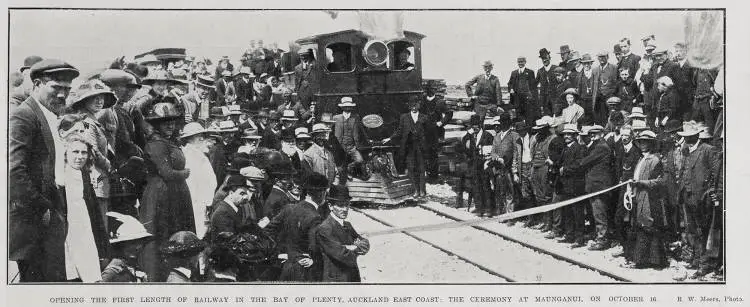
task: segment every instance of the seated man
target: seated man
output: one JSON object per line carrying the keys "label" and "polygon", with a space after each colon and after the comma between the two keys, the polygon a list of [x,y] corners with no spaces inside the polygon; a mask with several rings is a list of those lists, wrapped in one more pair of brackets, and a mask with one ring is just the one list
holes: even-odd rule
{"label": "seated man", "polygon": [[396,70],[405,70],[409,71],[414,69],[415,65],[414,64],[409,62],[409,58],[411,55],[411,53],[409,49],[404,48],[404,49],[399,52],[398,55],[398,62],[397,60]]}
{"label": "seated man", "polygon": [[333,51],[333,58],[332,62],[327,65],[328,71],[333,72],[347,72],[352,70],[351,63],[347,54],[344,50],[338,49]]}

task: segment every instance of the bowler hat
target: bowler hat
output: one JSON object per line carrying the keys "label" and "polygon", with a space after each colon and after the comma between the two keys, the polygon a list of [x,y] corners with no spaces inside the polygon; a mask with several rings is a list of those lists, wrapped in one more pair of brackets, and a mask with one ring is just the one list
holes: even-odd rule
{"label": "bowler hat", "polygon": [[230,165],[226,170],[231,173],[236,173],[240,171],[242,169],[246,167],[251,166],[253,161],[251,160],[249,155],[245,153],[237,153],[235,154],[234,154],[231,160]]}
{"label": "bowler hat", "polygon": [[564,45],[560,46],[558,54],[570,53],[571,51],[569,45]]}
{"label": "bowler hat", "polygon": [[43,60],[43,58],[39,56],[33,55],[32,55],[25,58],[23,66],[20,68],[20,72],[22,72],[27,69],[29,69],[35,64]]}
{"label": "bowler hat", "polygon": [[67,99],[66,106],[67,108],[73,110],[82,108],[80,104],[89,98],[100,95],[104,96],[105,100],[103,108],[108,108],[112,106],[117,102],[117,98],[110,88],[101,81],[97,79],[95,79],[83,83],[75,90],[71,92]]}
{"label": "bowler hat", "polygon": [[303,188],[306,190],[324,190],[329,188],[328,179],[324,175],[314,172],[306,177],[305,182]]}
{"label": "bowler hat", "polygon": [[469,123],[470,126],[481,125],[481,119],[479,115],[477,114],[472,114],[470,118]]}
{"label": "bowler hat", "polygon": [[327,196],[327,200],[333,201],[335,203],[349,203],[352,198],[350,195],[348,187],[344,185],[332,185]]}
{"label": "bowler hat", "polygon": [[228,191],[232,189],[232,188],[241,187],[247,187],[252,185],[248,185],[247,178],[241,175],[237,174],[233,174],[228,177],[225,185],[224,186],[224,191]]}
{"label": "bowler hat", "polygon": [[55,59],[46,59],[33,64],[30,68],[30,76],[32,80],[36,79],[40,77],[45,74],[62,74],[71,80],[74,79],[80,75],[80,72],[73,66],[61,60]]}
{"label": "bowler hat", "polygon": [[582,63],[590,63],[594,62],[590,54],[586,53],[582,55],[580,61]]}
{"label": "bowler hat", "polygon": [[200,239],[196,234],[190,231],[180,231],[173,234],[165,245],[160,248],[160,251],[164,254],[181,258],[188,258],[197,255],[207,247],[206,243]]}
{"label": "bowler hat", "polygon": [[550,56],[550,52],[545,48],[543,48],[539,50],[539,57],[541,58],[545,58]]}

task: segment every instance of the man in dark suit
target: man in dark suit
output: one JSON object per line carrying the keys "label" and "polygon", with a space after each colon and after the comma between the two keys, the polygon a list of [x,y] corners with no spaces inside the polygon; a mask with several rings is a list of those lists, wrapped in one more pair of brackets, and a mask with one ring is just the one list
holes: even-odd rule
{"label": "man in dark suit", "polygon": [[269,168],[271,178],[274,182],[272,189],[264,203],[262,212],[259,213],[259,217],[265,217],[271,220],[283,210],[287,206],[298,201],[291,193],[291,190],[293,186],[292,176],[297,174],[292,166],[292,162],[288,160],[284,159],[280,165]]}
{"label": "man in dark suit", "polygon": [[458,151],[468,163],[468,168],[465,175],[459,184],[459,191],[463,191],[463,187],[466,179],[470,180],[469,184],[472,197],[476,201],[477,205],[473,211],[476,215],[481,217],[486,214],[491,217],[495,215],[497,211],[493,208],[492,193],[490,183],[490,177],[491,171],[488,169],[489,165],[485,163],[487,158],[491,155],[492,147],[494,140],[492,134],[485,130],[478,115],[475,114],[470,117],[469,129],[462,139]]}
{"label": "man in dark suit", "polygon": [[536,76],[536,82],[539,86],[539,105],[541,114],[552,116],[553,103],[557,98],[554,93],[557,82],[554,73],[555,69],[559,66],[551,64],[550,52],[545,47],[539,50],[539,56],[542,60],[543,66],[538,69]]}
{"label": "man in dark suit", "polygon": [[618,61],[617,68],[618,71],[623,68],[627,69],[631,78],[635,76],[640,66],[641,57],[632,53],[631,50],[631,41],[627,38],[622,38],[619,42],[619,46],[621,53],[621,59]]}
{"label": "man in dark suit", "polygon": [[607,51],[603,50],[597,54],[599,65],[595,70],[599,71],[593,74],[598,76],[598,92],[596,98],[594,109],[595,121],[596,123],[605,124],[608,118],[609,110],[606,105],[606,101],[615,94],[617,87],[617,82],[619,75],[617,68],[608,61],[609,56]]}
{"label": "man in dark suit", "polygon": [[254,77],[250,68],[246,66],[242,66],[234,77],[234,86],[237,99],[237,103],[240,105],[243,110],[251,110],[256,111],[260,108],[258,105],[253,103],[253,94],[254,94],[252,78]]}
{"label": "man in dark suit", "polygon": [[[615,179],[619,182],[623,182],[633,178],[634,171],[637,164],[641,157],[641,152],[639,148],[633,144],[633,134],[630,126],[626,125],[621,128],[619,138],[612,146],[614,155]],[[617,199],[613,202],[618,205],[614,208],[613,223],[614,228],[613,233],[613,237],[622,243],[626,240],[627,229],[628,225],[624,220],[627,213],[623,205],[625,189],[620,189],[617,193]]]}
{"label": "man in dark suit", "polygon": [[[581,133],[581,137],[586,145],[586,156],[575,164],[570,166],[569,168],[563,167],[563,171],[581,172],[585,172],[585,192],[592,193],[605,189],[611,186],[613,182],[613,175],[611,171],[612,163],[612,152],[602,137],[603,129],[600,125],[584,127]],[[589,247],[590,250],[604,250],[610,248],[610,234],[609,219],[607,215],[608,209],[608,196],[606,193],[590,198],[590,200],[596,232],[595,244]]]}
{"label": "man in dark suit", "polygon": [[695,72],[695,68],[688,63],[686,57],[687,49],[684,43],[679,42],[674,45],[675,51],[675,61],[677,65],[676,79],[673,79],[674,83],[674,88],[678,95],[678,99],[679,103],[677,113],[682,116],[681,119],[688,120],[692,112],[691,112],[695,90],[695,87],[692,81],[693,76]]}
{"label": "man in dark suit", "polygon": [[[560,164],[560,177],[558,181],[559,185],[553,199],[555,203],[576,197],[583,194],[585,189],[585,185],[584,172],[580,171],[575,172],[571,170],[561,171],[564,169],[569,169],[579,161],[585,157],[585,148],[577,142],[576,138],[579,132],[576,124],[565,124],[562,132],[565,143]],[[569,243],[573,243],[573,247],[580,247],[585,245],[584,234],[584,230],[585,222],[583,202],[579,202],[562,208],[563,237],[559,242]]]}
{"label": "man in dark suit", "polygon": [[668,60],[667,51],[665,48],[660,50],[655,50],[652,54],[654,57],[654,62],[648,72],[641,75],[641,80],[644,86],[644,111],[648,116],[647,121],[648,123],[653,122],[656,116],[656,103],[658,102],[660,93],[658,89],[657,82],[658,79],[663,76],[667,76],[674,81],[677,77],[678,65],[673,62]]}
{"label": "man in dark suit", "polygon": [[319,246],[323,262],[322,278],[320,280],[324,282],[361,282],[357,260],[359,256],[367,253],[370,247],[369,240],[359,235],[347,219],[351,197],[347,187],[342,185],[336,185],[331,187],[329,194],[327,198],[331,212],[319,226],[316,232],[316,245]]}
{"label": "man in dark suit", "polygon": [[302,62],[294,68],[294,74],[296,79],[295,90],[299,99],[306,108],[308,108],[314,99],[314,93],[317,91],[319,83],[317,61],[316,63],[312,49],[300,49],[298,53]]}
{"label": "man in dark suit", "polygon": [[561,60],[560,64],[557,66],[564,68],[567,72],[571,72],[575,70],[576,64],[573,60],[574,57],[569,45],[561,45],[558,54],[560,54]]}
{"label": "man in dark suit", "polygon": [[540,117],[540,111],[537,103],[536,102],[537,97],[536,94],[537,85],[533,70],[528,69],[525,67],[526,61],[526,57],[518,57],[517,62],[519,69],[512,71],[508,83],[508,88],[510,92],[511,105],[516,109],[519,117],[525,118],[528,120],[535,120]]}
{"label": "man in dark suit", "polygon": [[[8,161],[9,199],[8,217],[9,225],[8,244],[9,260],[17,263],[21,282],[41,282],[64,281],[58,279],[60,275],[65,276],[65,263],[64,238],[67,231],[66,218],[66,209],[58,191],[56,180],[62,180],[64,161],[64,144],[58,133],[58,115],[63,114],[66,99],[70,90],[72,80],[79,75],[78,70],[71,65],[60,60],[48,59],[36,63],[31,68],[30,76],[33,83],[33,87],[29,97],[19,105],[9,119]],[[51,235],[62,239],[57,242],[48,242]]]}
{"label": "man in dark suit", "polygon": [[255,187],[247,181],[246,177],[239,175],[230,175],[223,189],[227,193],[226,197],[213,205],[213,211],[210,218],[209,237],[211,242],[214,242],[219,234],[223,232],[238,233],[243,225],[244,217],[244,211],[240,209],[243,203],[249,202],[256,190]]}
{"label": "man in dark suit", "polygon": [[443,98],[436,95],[435,82],[429,81],[425,89],[425,96],[422,102],[422,111],[428,118],[427,135],[428,139],[427,141],[430,146],[430,150],[426,154],[426,168],[428,180],[438,180],[439,165],[438,156],[441,147],[440,142],[444,137],[445,131],[445,125],[449,123],[454,113],[447,107]]}
{"label": "man in dark suit", "polygon": [[427,115],[420,112],[421,104],[420,98],[415,97],[411,97],[409,101],[409,106],[410,112],[401,115],[397,128],[391,136],[382,142],[387,143],[393,139],[398,140],[399,147],[397,164],[402,166],[406,164],[408,172],[416,189],[414,196],[416,198],[422,198],[426,196],[425,167],[424,155],[429,148],[426,135],[427,127],[429,124]]}
{"label": "man in dark suit", "polygon": [[[465,89],[468,97],[470,97],[474,104],[474,112],[479,115],[483,121],[488,112],[494,112],[497,108],[498,104],[502,102],[502,92],[499,78],[491,73],[494,65],[489,61],[485,61],[483,65],[484,73],[476,76],[470,80],[465,85]],[[473,90],[471,86],[475,86]]]}
{"label": "man in dark suit", "polygon": [[676,133],[684,138],[687,151],[681,172],[679,187],[679,198],[683,207],[685,231],[688,243],[693,250],[693,258],[689,267],[698,269],[693,278],[701,277],[715,269],[719,260],[706,252],[706,244],[711,223],[713,204],[706,200],[706,193],[710,187],[714,187],[718,178],[718,173],[721,166],[717,154],[717,150],[712,146],[698,139],[698,135],[702,129],[694,122],[683,123],[683,131]]}
{"label": "man in dark suit", "polygon": [[511,129],[511,119],[509,113],[504,113],[497,117],[496,128],[497,132],[493,139],[491,158],[494,176],[494,201],[498,209],[498,214],[501,214],[513,212],[516,201],[513,190],[512,166],[517,142],[520,136],[516,132]]}
{"label": "man in dark suit", "polygon": [[322,222],[322,217],[328,214],[325,209],[324,204],[329,186],[327,178],[319,173],[313,173],[306,177],[303,189],[306,195],[305,199],[282,210],[266,227],[268,234],[278,242],[279,258],[284,260],[280,277],[280,281],[296,281],[300,282],[319,281],[322,268],[320,261],[320,255],[316,254],[315,235],[315,229]]}

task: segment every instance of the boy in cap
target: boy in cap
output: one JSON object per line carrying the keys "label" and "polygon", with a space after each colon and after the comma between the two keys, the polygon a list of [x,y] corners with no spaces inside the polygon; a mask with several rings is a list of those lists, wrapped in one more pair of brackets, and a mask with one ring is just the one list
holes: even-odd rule
{"label": "boy in cap", "polygon": [[342,185],[333,185],[328,194],[327,201],[331,211],[330,215],[325,218],[318,228],[316,235],[316,244],[320,249],[323,259],[321,282],[361,282],[357,260],[359,256],[368,253],[370,246],[369,240],[358,234],[350,222],[346,221],[348,214],[351,199],[348,188]]}
{"label": "boy in cap", "polygon": [[138,270],[138,258],[143,245],[149,240],[153,239],[152,236],[138,220],[131,216],[125,215],[115,212],[108,212],[107,215],[110,220],[108,224],[110,228],[110,241],[112,259],[102,272],[102,282],[146,282],[148,279],[145,272]]}

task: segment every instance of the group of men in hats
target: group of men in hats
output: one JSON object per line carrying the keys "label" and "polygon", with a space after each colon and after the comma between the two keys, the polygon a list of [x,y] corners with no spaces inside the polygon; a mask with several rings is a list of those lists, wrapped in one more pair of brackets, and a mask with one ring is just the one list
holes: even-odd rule
{"label": "group of men in hats", "polygon": [[[284,280],[293,281],[359,281],[356,258],[370,250],[368,241],[356,233],[346,218],[351,197],[344,183],[363,159],[356,146],[366,140],[352,97],[341,101],[342,114],[307,122],[307,111],[290,103],[281,104],[276,111],[263,110],[252,116],[237,103],[217,107],[214,100],[216,84],[208,74],[197,74],[191,86],[157,63],[123,63],[91,76],[69,94],[73,80],[79,77],[78,69],[63,61],[30,57],[22,71],[28,73],[31,84],[28,95],[10,114],[10,185],[14,186],[10,198],[10,260],[17,262],[21,282],[91,281],[97,280],[122,282],[155,281],[159,282]],[[100,273],[71,277],[66,249],[61,249],[68,239],[64,237],[69,226],[66,214],[68,199],[60,197],[60,184],[70,176],[63,170],[66,135],[80,132],[83,141],[93,147],[93,168],[84,170],[92,185],[107,190],[102,194],[91,195],[96,201],[88,214],[111,238],[97,238],[97,245],[110,246],[101,250],[99,262],[88,265],[101,268]],[[144,186],[155,176],[168,176],[163,165],[183,160],[184,168],[173,179],[185,177],[192,213],[187,219],[188,210],[174,214],[185,221],[171,221],[170,225],[193,224],[163,238],[152,231],[159,218],[144,212]],[[152,144],[157,139],[173,144],[179,155],[170,153],[164,162],[154,155]],[[144,261],[145,250],[153,251],[160,259]],[[164,274],[152,274],[151,264],[163,267]],[[175,187],[167,184],[163,193],[168,193]]]}

